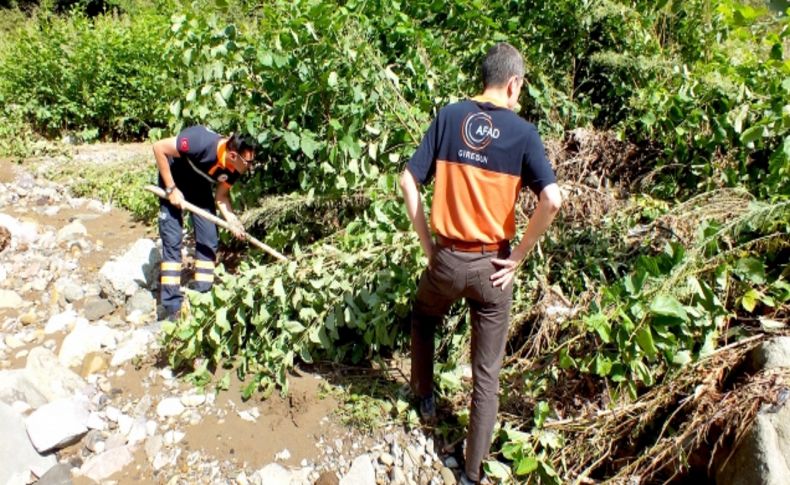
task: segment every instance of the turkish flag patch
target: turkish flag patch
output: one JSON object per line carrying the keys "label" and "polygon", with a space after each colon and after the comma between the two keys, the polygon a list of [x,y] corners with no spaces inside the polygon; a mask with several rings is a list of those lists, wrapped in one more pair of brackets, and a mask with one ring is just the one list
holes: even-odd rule
{"label": "turkish flag patch", "polygon": [[182,138],[180,141],[179,147],[179,151],[183,152],[187,152],[189,149],[189,143],[187,138]]}

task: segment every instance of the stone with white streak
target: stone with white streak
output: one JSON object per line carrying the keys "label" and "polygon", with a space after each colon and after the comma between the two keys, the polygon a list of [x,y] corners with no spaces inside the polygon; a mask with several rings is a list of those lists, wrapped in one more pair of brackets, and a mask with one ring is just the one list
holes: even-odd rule
{"label": "stone with white streak", "polygon": [[133,461],[133,455],[134,447],[129,445],[110,449],[91,457],[81,466],[79,473],[97,482],[101,481],[120,471]]}
{"label": "stone with white streak", "polygon": [[354,459],[348,473],[340,480],[340,485],[376,485],[376,477],[375,470],[370,457],[368,454],[363,454]]}
{"label": "stone with white streak", "polygon": [[113,348],[119,335],[118,331],[105,325],[97,324],[91,324],[84,321],[78,321],[71,333],[65,338],[61,346],[58,358],[62,365],[70,367],[76,367],[81,365],[84,358],[88,353],[98,351],[104,348]]}
{"label": "stone with white streak", "polygon": [[87,425],[89,416],[89,403],[86,398],[79,396],[74,398],[60,399],[43,405],[26,418],[25,422],[28,434],[35,448],[42,454],[54,449],[58,449],[75,441],[87,433],[88,429]]}
{"label": "stone with white streak", "polygon": [[156,410],[158,415],[163,418],[178,416],[184,412],[185,408],[178,397],[168,397],[159,402]]}
{"label": "stone with white streak", "polygon": [[133,244],[131,248],[118,258],[104,264],[99,273],[99,282],[104,293],[117,305],[123,304],[128,296],[132,295],[140,288],[153,288],[160,260],[159,253],[154,242],[149,239],[140,239]]}

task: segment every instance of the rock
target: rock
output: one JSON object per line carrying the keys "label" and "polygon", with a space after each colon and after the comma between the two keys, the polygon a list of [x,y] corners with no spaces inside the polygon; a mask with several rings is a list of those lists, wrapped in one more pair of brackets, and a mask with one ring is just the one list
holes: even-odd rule
{"label": "rock", "polygon": [[445,459],[444,464],[447,467],[452,469],[459,468],[459,464],[455,457],[451,456],[450,456]]}
{"label": "rock", "polygon": [[196,407],[201,405],[205,403],[206,399],[205,394],[189,394],[181,396],[181,403],[188,407]]}
{"label": "rock", "polygon": [[101,417],[99,413],[95,412],[91,412],[89,416],[88,420],[86,424],[89,429],[93,430],[106,431],[108,428],[107,422]]}
{"label": "rock", "polygon": [[146,421],[144,417],[136,419],[133,423],[127,437],[128,441],[128,444],[132,445],[143,442],[147,437],[148,433],[147,432]]}
{"label": "rock", "polygon": [[4,339],[5,346],[13,350],[24,346],[24,342],[21,339],[14,335],[7,335]]}
{"label": "rock", "polygon": [[72,303],[83,299],[86,293],[82,286],[70,279],[63,278],[56,281],[55,287],[68,303]]}
{"label": "rock", "polygon": [[[0,252],[6,249],[11,243],[12,236],[10,230],[3,226],[0,226]],[[5,273],[2,274],[5,276]],[[5,279],[4,277],[1,279]]]}
{"label": "rock", "polygon": [[84,303],[83,312],[84,316],[90,321],[96,321],[112,313],[115,309],[114,305],[109,301],[96,296],[91,296],[86,299]]}
{"label": "rock", "polygon": [[290,459],[291,455],[290,451],[286,448],[275,454],[274,459],[276,461],[284,461]]}
{"label": "rock", "polygon": [[20,245],[29,245],[34,243],[38,239],[37,227],[35,223],[27,222],[22,222],[6,214],[0,213],[0,226],[4,227],[11,233],[11,247],[17,247]]}
{"label": "rock", "polygon": [[75,398],[55,400],[42,406],[32,413],[25,421],[28,435],[35,448],[41,453],[60,448],[74,442],[88,432],[87,424],[89,413],[89,403],[86,398],[80,396]]}
{"label": "rock", "polygon": [[404,472],[401,468],[397,467],[393,467],[390,473],[390,485],[405,485],[407,482],[407,478]]}
{"label": "rock", "polygon": [[51,316],[46,323],[44,330],[45,334],[50,334],[66,330],[70,327],[76,324],[79,318],[76,312],[72,309]]}
{"label": "rock", "polygon": [[779,485],[786,484],[790,473],[790,401],[786,401],[775,413],[772,408],[759,412],[754,422],[742,441],[725,466],[718,471],[716,479],[717,485]]}
{"label": "rock", "polygon": [[97,430],[90,430],[83,439],[83,443],[84,443],[87,449],[93,452],[97,452],[97,444],[102,443],[103,448],[105,441],[105,437],[103,433]]}
{"label": "rock", "polygon": [[84,357],[80,373],[81,377],[87,377],[88,375],[102,372],[108,368],[108,364],[107,361],[101,353],[95,352],[91,352]]}
{"label": "rock", "polygon": [[763,342],[751,352],[751,362],[752,366],[755,370],[780,368],[785,367],[790,367],[790,336],[780,336]]}
{"label": "rock", "polygon": [[178,397],[170,397],[166,398],[159,402],[156,409],[157,413],[161,418],[165,418],[173,416],[178,416],[184,412],[185,408]]}
{"label": "rock", "polygon": [[339,485],[339,479],[335,472],[329,471],[324,471],[319,477],[316,481],[314,485]]}
{"label": "rock", "polygon": [[21,315],[20,314],[19,320],[21,324],[25,326],[30,325],[36,322],[37,320],[37,316],[35,312],[27,312]]}
{"label": "rock", "polygon": [[36,483],[36,485],[72,485],[73,483],[71,476],[71,467],[66,464],[57,464],[44,474]]}
{"label": "rock", "polygon": [[24,376],[49,402],[57,399],[70,397],[77,393],[83,393],[89,385],[75,373],[60,365],[59,361],[52,352],[42,347],[36,347],[31,350],[27,358]]}
{"label": "rock", "polygon": [[0,289],[0,309],[16,309],[22,306],[24,300],[15,292],[10,290]]}
{"label": "rock", "polygon": [[46,403],[47,399],[43,396],[33,384],[25,378],[25,372],[21,369],[0,371],[0,402],[11,405],[21,401],[34,408],[36,408]]}
{"label": "rock", "polygon": [[153,461],[152,465],[155,470],[159,470],[167,466],[173,466],[176,464],[178,457],[181,453],[181,449],[174,449],[176,450],[164,451],[160,451],[155,457]]}
{"label": "rock", "polygon": [[78,220],[76,220],[57,231],[57,239],[58,243],[74,241],[82,237],[87,236],[88,232],[86,227]]}
{"label": "rock", "polygon": [[93,325],[83,321],[79,321],[71,332],[63,341],[58,357],[60,362],[65,366],[72,367],[76,367],[81,365],[84,358],[88,353],[99,351],[102,347],[109,348],[114,347],[119,332],[104,325]]}
{"label": "rock", "polygon": [[445,485],[454,485],[457,483],[454,475],[450,468],[446,467],[441,467],[440,474],[442,479]]}
{"label": "rock", "polygon": [[132,417],[126,414],[120,414],[117,421],[118,426],[118,430],[122,435],[127,436],[130,432],[135,421]]}
{"label": "rock", "polygon": [[147,439],[145,443],[144,448],[148,461],[152,463],[157,454],[160,452],[163,446],[163,438],[158,435],[156,436],[152,436]]}
{"label": "rock", "polygon": [[379,461],[380,459],[381,463],[387,466],[392,466],[394,463],[394,458],[391,454],[387,453],[383,453],[379,456]]}
{"label": "rock", "polygon": [[354,459],[348,472],[340,481],[340,485],[376,485],[376,480],[375,471],[370,456],[367,454],[363,454]]}
{"label": "rock", "polygon": [[164,437],[164,441],[166,445],[171,446],[180,442],[184,437],[185,433],[180,431],[174,430],[170,430],[165,433]]}
{"label": "rock", "polygon": [[133,447],[129,446],[120,446],[120,447],[109,449],[100,454],[93,456],[87,460],[85,462],[80,469],[80,474],[98,482],[103,480],[116,473],[133,461]]}
{"label": "rock", "polygon": [[130,338],[119,345],[112,358],[111,363],[112,367],[119,366],[129,361],[138,356],[144,355],[150,350],[150,345],[154,340],[154,333],[145,329],[136,329],[131,334]]}
{"label": "rock", "polygon": [[0,430],[2,430],[2,439],[0,439],[0,483],[12,485],[18,484],[25,485],[28,481],[31,472],[37,476],[41,476],[58,463],[54,455],[42,456],[35,450],[28,437],[23,418],[7,405],[0,402]]}
{"label": "rock", "polygon": [[130,298],[126,305],[126,311],[128,315],[134,312],[138,312],[144,314],[153,313],[156,309],[156,300],[149,290],[138,290]]}
{"label": "rock", "polygon": [[253,483],[261,485],[291,485],[292,475],[290,471],[278,464],[272,463],[258,470],[250,477]]}
{"label": "rock", "polygon": [[128,296],[132,295],[140,288],[153,289],[160,259],[159,253],[154,242],[149,239],[140,239],[134,243],[130,249],[120,257],[103,265],[99,273],[99,282],[104,293],[117,304],[122,304]]}

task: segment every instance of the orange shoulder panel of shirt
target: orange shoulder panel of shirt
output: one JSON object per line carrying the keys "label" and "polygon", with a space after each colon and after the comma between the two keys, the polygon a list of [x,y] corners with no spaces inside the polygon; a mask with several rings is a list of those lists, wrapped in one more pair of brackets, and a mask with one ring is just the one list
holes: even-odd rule
{"label": "orange shoulder panel of shirt", "polygon": [[521,181],[520,177],[460,163],[436,160],[435,189],[431,213],[431,226],[436,233],[447,238],[470,242],[495,243],[512,239],[515,234],[515,206],[519,193]]}
{"label": "orange shoulder panel of shirt", "polygon": [[232,165],[228,165],[226,161],[227,149],[227,139],[222,139],[217,145],[217,161],[214,166],[210,169],[208,173],[211,177],[219,168],[226,168],[234,173],[235,169]]}

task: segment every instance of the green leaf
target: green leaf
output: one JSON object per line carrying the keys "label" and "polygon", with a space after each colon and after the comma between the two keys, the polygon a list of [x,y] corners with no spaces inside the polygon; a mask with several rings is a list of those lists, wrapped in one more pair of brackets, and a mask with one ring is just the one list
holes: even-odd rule
{"label": "green leaf", "polygon": [[753,126],[743,131],[741,135],[740,139],[743,144],[747,144],[752,143],[762,137],[763,132],[765,127],[758,125],[757,126]]}
{"label": "green leaf", "polygon": [[652,333],[650,328],[646,326],[642,326],[636,333],[636,341],[639,346],[646,355],[651,359],[655,358],[657,351],[653,338]]}
{"label": "green leaf", "polygon": [[313,159],[317,150],[321,147],[321,144],[317,141],[312,133],[308,132],[303,132],[300,140],[300,145],[301,149],[305,154],[308,158]]}
{"label": "green leaf", "polygon": [[542,427],[544,423],[550,412],[550,408],[548,402],[544,401],[540,401],[536,406],[533,412],[533,420],[535,424],[538,428]]}
{"label": "green leaf", "polygon": [[293,320],[286,320],[283,325],[284,329],[291,334],[297,334],[302,332],[305,328],[300,322]]}
{"label": "green leaf", "polygon": [[650,311],[655,315],[678,318],[684,321],[688,321],[688,315],[681,303],[673,296],[669,295],[658,295],[653,301],[650,307]]}
{"label": "green leaf", "polygon": [[299,135],[295,133],[290,131],[286,131],[283,135],[283,137],[288,147],[293,151],[299,150],[300,146],[300,139]]}
{"label": "green leaf", "polygon": [[671,361],[675,364],[680,366],[688,364],[692,361],[691,353],[687,350],[677,352],[673,357]]}
{"label": "green leaf", "polygon": [[233,93],[234,89],[233,85],[229,84],[225,84],[222,88],[220,92],[223,99],[227,101],[228,101]]}
{"label": "green leaf", "polygon": [[486,474],[491,477],[501,480],[508,479],[510,475],[508,467],[500,462],[496,461],[486,461],[484,464],[484,469]]}
{"label": "green leaf", "polygon": [[739,260],[734,265],[733,270],[737,275],[743,279],[748,280],[756,284],[761,285],[766,282],[765,275],[765,267],[762,261],[752,257],[747,257]]}
{"label": "green leaf", "polygon": [[533,454],[528,456],[524,457],[518,461],[515,471],[515,475],[526,475],[536,470],[538,466],[538,462],[537,458]]}
{"label": "green leaf", "polygon": [[282,278],[276,278],[273,285],[273,289],[274,295],[278,298],[283,302],[285,301],[286,295],[283,285]]}
{"label": "green leaf", "polygon": [[744,309],[748,312],[753,312],[755,308],[757,303],[760,299],[760,293],[753,289],[749,289],[743,296],[741,300],[741,304]]}

